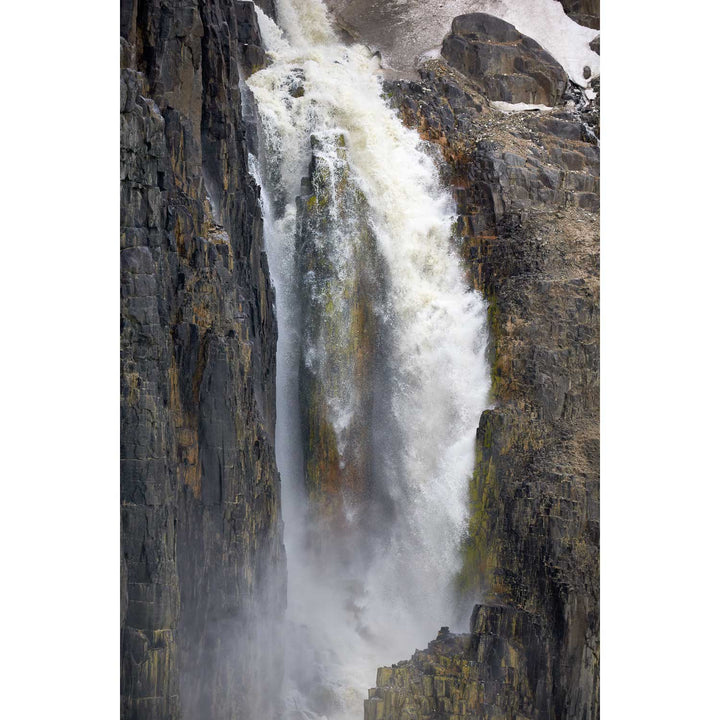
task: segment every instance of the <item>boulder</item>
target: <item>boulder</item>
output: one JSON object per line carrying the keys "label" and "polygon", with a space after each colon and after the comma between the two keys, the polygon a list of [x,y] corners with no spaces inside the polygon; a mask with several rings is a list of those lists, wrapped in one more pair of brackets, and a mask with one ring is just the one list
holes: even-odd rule
{"label": "boulder", "polygon": [[491,15],[480,13],[460,15],[454,19],[450,33],[445,39],[442,46],[442,54],[448,63],[470,78],[490,100],[518,103],[540,104],[554,106],[560,101],[567,83],[567,76],[561,65],[534,40],[520,33],[513,25]]}

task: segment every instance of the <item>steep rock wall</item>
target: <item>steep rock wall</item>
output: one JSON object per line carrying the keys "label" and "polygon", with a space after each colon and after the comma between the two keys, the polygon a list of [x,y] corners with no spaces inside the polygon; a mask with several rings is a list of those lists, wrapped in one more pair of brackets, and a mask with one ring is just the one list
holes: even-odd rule
{"label": "steep rock wall", "polygon": [[[446,162],[447,180],[454,188],[459,211],[459,228],[470,281],[484,293],[489,302],[494,408],[483,413],[477,432],[476,465],[471,484],[471,517],[459,589],[466,598],[483,602],[472,619],[492,615],[488,655],[449,652],[436,662],[412,661],[432,683],[457,659],[460,675],[484,693],[480,709],[460,711],[450,694],[418,704],[418,696],[437,694],[431,687],[419,691],[404,675],[412,670],[379,669],[377,686],[366,703],[366,717],[393,720],[400,717],[591,718],[599,717],[599,150],[591,122],[595,111],[583,103],[571,111],[559,107],[551,113],[503,114],[492,107],[476,85],[441,61],[432,61],[421,70],[421,82],[389,82],[386,90],[407,123],[440,147]],[[487,695],[487,682],[505,684]],[[483,676],[494,662],[497,666],[492,678]],[[522,707],[517,706],[518,688],[522,688]],[[395,698],[389,703],[383,699],[386,690]]]}
{"label": "steep rock wall", "polygon": [[243,117],[239,87],[240,72],[264,63],[253,3],[228,0],[122,0],[121,9],[121,607],[121,717],[131,719],[206,719],[274,717],[282,673],[279,625],[285,602],[285,570],[279,504],[279,480],[273,452],[276,323],[266,258],[262,247],[262,222],[257,188],[248,171],[249,129]]}

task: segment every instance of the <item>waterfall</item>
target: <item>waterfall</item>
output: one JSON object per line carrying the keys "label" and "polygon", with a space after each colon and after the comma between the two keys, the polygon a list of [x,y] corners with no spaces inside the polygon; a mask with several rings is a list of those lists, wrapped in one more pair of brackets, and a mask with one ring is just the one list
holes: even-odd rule
{"label": "waterfall", "polygon": [[278,25],[256,9],[271,64],[246,80],[258,110],[260,143],[258,176],[262,189],[266,242],[279,322],[276,451],[282,482],[282,500],[289,573],[286,645],[287,718],[362,718],[362,702],[379,666],[403,658],[433,637],[441,625],[467,622],[467,611],[456,621],[454,584],[467,517],[467,487],[473,469],[475,428],[488,401],[489,379],[485,359],[485,307],[481,297],[468,289],[454,237],[454,204],[419,136],[405,127],[383,99],[378,61],[366,47],[342,45],[320,0],[277,0]]}

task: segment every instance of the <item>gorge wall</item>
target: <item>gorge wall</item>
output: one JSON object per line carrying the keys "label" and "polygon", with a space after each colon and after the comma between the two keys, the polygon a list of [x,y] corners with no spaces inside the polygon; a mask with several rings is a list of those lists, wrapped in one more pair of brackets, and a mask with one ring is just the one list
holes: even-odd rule
{"label": "gorge wall", "polygon": [[[311,528],[341,559],[342,620],[352,614],[358,625],[338,634],[323,603],[338,590],[327,583],[328,553],[309,577],[308,606],[334,646],[316,666],[305,626],[300,631],[296,664],[317,692],[316,711],[337,712],[337,688],[355,668],[346,656],[359,635],[369,648],[399,646],[388,634],[400,625],[416,632],[421,623],[395,601],[396,618],[384,611],[418,577],[411,612],[451,619],[460,611],[470,632],[456,635],[444,627],[427,649],[379,670],[365,706],[365,720],[488,718],[508,720],[595,720],[599,715],[599,78],[593,68],[585,90],[534,42],[496,22],[472,16],[443,28],[449,40],[420,66],[416,79],[387,79],[384,100],[435,149],[444,185],[451,189],[459,214],[454,232],[466,275],[453,284],[483,293],[490,332],[492,407],[470,419],[468,453],[476,424],[473,476],[457,497],[469,496],[469,524],[455,581],[456,608],[444,596],[426,597],[439,576],[424,555],[395,565],[388,550],[410,559],[414,548],[447,542],[448,519],[434,510],[449,499],[440,471],[424,507],[402,519],[425,463],[458,441],[429,410],[449,403],[442,356],[426,373],[439,393],[405,412],[396,432],[417,463],[384,486],[397,454],[392,433],[367,434],[367,424],[385,411],[399,357],[380,352],[378,339],[401,326],[384,305],[391,270],[428,248],[397,242],[425,205],[443,216],[436,234],[450,227],[450,214],[422,194],[404,209],[391,200],[395,181],[376,182],[393,150],[373,153],[369,121],[386,122],[378,136],[416,147],[372,99],[371,84],[357,80],[371,59],[328,40],[323,61],[305,41],[287,49],[286,69],[277,59],[285,50],[276,36],[276,69],[283,107],[306,107],[314,125],[309,157],[297,161],[298,190],[287,197],[292,240],[306,284],[298,304],[306,322],[304,358],[327,336],[336,342],[321,364],[299,366],[305,486],[320,518]],[[132,720],[268,719],[282,715],[287,574],[276,453],[277,304],[264,247],[270,222],[253,163],[263,144],[241,95],[241,80],[271,65],[268,37],[260,36],[278,14],[275,0],[121,0],[121,716]],[[340,458],[328,400],[346,400],[348,383],[362,389],[343,439],[364,452]],[[346,139],[325,109],[351,87],[356,93],[342,120],[354,131],[356,181],[352,181]],[[352,273],[324,255],[339,217],[354,238]],[[362,2],[333,0],[342,30],[363,42],[364,24],[352,25],[353,8],[369,27],[379,27]],[[597,2],[563,2],[567,10],[594,25]],[[441,322],[425,346],[457,346]],[[396,266],[378,260],[376,232],[395,251]],[[554,108],[512,113],[502,103],[541,102]],[[470,349],[460,358],[480,374],[478,344],[464,337]],[[475,53],[489,53],[501,80],[486,77]],[[340,546],[329,533],[350,519],[357,527]],[[415,359],[401,380],[406,387],[426,368]],[[413,319],[414,299],[403,286],[401,315]],[[414,177],[435,188],[434,174],[420,161]],[[345,282],[332,297],[317,288],[336,276]],[[344,669],[324,685],[316,668]],[[385,228],[372,216],[370,204],[395,223]],[[356,580],[360,578],[386,578],[370,592]],[[414,351],[419,336],[415,325],[403,337]],[[290,133],[283,157],[290,164],[296,136]],[[332,397],[326,375],[339,382],[349,379]],[[455,557],[438,561],[453,578]],[[320,717],[300,708],[293,718]],[[308,134],[295,117],[292,133]]]}
{"label": "gorge wall", "polygon": [[283,676],[280,626],[285,600],[285,565],[279,502],[279,480],[274,457],[276,323],[273,311],[273,294],[262,243],[262,222],[257,187],[248,170],[248,129],[240,107],[239,73],[263,62],[253,3],[230,0],[122,0],[121,5],[121,653],[121,715],[126,719],[227,718],[274,717]]}
{"label": "gorge wall", "polygon": [[[570,87],[564,99],[578,102],[546,112],[501,113],[472,80],[441,59],[424,64],[420,81],[387,83],[386,90],[406,121],[439,146],[447,163],[447,181],[454,186],[469,277],[488,299],[493,345],[491,351],[494,408],[483,413],[477,431],[476,464],[471,486],[470,527],[458,590],[477,600],[468,636],[454,636],[445,631],[423,652],[417,652],[411,660],[378,670],[377,684],[366,703],[365,720],[405,718],[598,718],[599,712],[599,162],[597,100],[589,102]],[[599,80],[592,83],[599,98]]]}

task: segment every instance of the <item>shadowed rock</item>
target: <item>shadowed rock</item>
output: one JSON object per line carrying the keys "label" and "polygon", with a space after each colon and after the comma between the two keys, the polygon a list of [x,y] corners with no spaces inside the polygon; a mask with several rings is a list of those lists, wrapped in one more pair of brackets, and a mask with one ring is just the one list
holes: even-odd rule
{"label": "shadowed rock", "polygon": [[258,192],[250,172],[247,149],[253,128],[243,113],[239,87],[241,67],[247,72],[265,62],[253,3],[222,0],[152,0],[141,2],[121,1],[121,102],[120,125],[121,195],[121,638],[121,719],[126,720],[179,720],[183,718],[275,718],[282,679],[282,640],[280,626],[285,600],[285,565],[279,502],[280,482],[274,457],[276,327]]}

